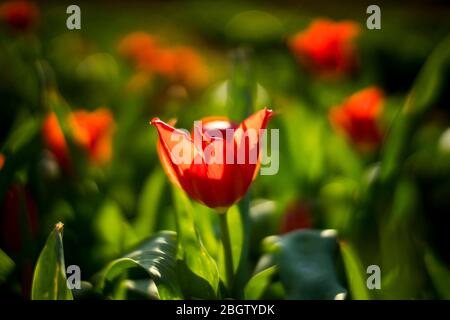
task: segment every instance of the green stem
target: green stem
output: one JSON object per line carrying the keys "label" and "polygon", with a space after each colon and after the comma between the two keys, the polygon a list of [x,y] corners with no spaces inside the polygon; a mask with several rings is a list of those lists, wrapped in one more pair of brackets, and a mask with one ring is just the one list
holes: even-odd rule
{"label": "green stem", "polygon": [[233,271],[233,261],[229,231],[227,220],[227,211],[219,214],[220,225],[221,231],[221,236],[224,252],[225,265],[226,273],[226,280],[229,291],[232,289],[234,272]]}

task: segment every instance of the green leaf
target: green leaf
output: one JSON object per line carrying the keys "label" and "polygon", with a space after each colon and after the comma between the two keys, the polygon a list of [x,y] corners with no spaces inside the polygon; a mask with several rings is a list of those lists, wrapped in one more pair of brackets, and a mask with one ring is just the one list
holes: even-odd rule
{"label": "green leaf", "polygon": [[41,123],[36,119],[30,116],[20,117],[18,123],[11,132],[0,150],[0,152],[5,156],[6,160],[3,167],[0,171],[0,201],[6,193],[9,187],[19,171],[30,161],[39,150],[40,146],[39,141],[40,137],[38,134]]}
{"label": "green leaf", "polygon": [[255,300],[260,299],[263,294],[265,290],[268,286],[273,276],[277,270],[277,266],[272,266],[256,274],[250,279],[245,288],[244,293],[246,299],[251,300]]}
{"label": "green leaf", "polygon": [[142,300],[146,299],[155,300],[160,300],[157,287],[155,283],[152,279],[141,279],[137,280],[123,279],[120,283],[114,295],[115,299],[120,300]]}
{"label": "green leaf", "polygon": [[205,247],[208,252],[213,258],[217,260],[219,255],[221,251],[221,245],[219,237],[218,226],[218,216],[212,209],[205,206],[199,203],[193,202],[193,209],[195,216],[195,223],[199,236],[202,240]]}
{"label": "green leaf", "polygon": [[438,99],[440,95],[445,94],[446,88],[444,85],[450,69],[450,36],[448,36],[437,47],[430,56],[416,79],[404,106],[393,123],[383,151],[383,158],[380,175],[380,180],[385,184],[392,182],[399,170],[403,165],[412,136],[424,115],[434,104]]}
{"label": "green leaf", "polygon": [[0,249],[0,284],[1,284],[6,281],[7,278],[15,267],[14,261],[10,259],[9,256]]}
{"label": "green leaf", "polygon": [[161,231],[144,241],[131,252],[123,257],[112,262],[108,265],[102,273],[100,283],[100,288],[104,290],[107,283],[115,281],[132,269],[137,268],[143,269],[155,283],[158,290],[159,299],[183,299],[178,280],[176,256],[177,250],[177,236],[175,232],[171,231]]}
{"label": "green leaf", "polygon": [[360,260],[356,253],[351,246],[351,245],[345,242],[341,242],[340,245],[341,252],[349,284],[349,289],[353,300],[370,300],[370,294],[367,288],[366,281],[366,275],[363,268]]}
{"label": "green leaf", "polygon": [[136,232],[137,236],[141,239],[154,232],[156,228],[158,213],[158,208],[164,189],[166,178],[164,172],[160,170],[155,170],[145,181],[143,189],[139,198],[138,209],[138,213],[133,226]]}
{"label": "green leaf", "polygon": [[68,287],[65,271],[65,267],[62,236],[63,224],[58,222],[55,227],[54,231],[50,233],[47,241],[39,257],[35,268],[32,286],[32,300],[73,300],[73,296],[71,291]]}
{"label": "green leaf", "polygon": [[8,152],[15,153],[24,146],[29,143],[38,132],[40,128],[40,121],[33,117],[29,116],[20,121],[17,126],[10,134],[2,148],[2,153]]}
{"label": "green leaf", "polygon": [[192,205],[187,197],[182,191],[175,187],[173,187],[176,209],[178,237],[178,255],[181,279],[184,292],[193,297],[198,298],[216,298],[219,285],[219,273],[216,263],[205,248],[200,238],[194,223],[194,214]]}
{"label": "green leaf", "polygon": [[427,250],[424,257],[425,264],[432,282],[441,299],[446,299],[446,300],[450,299],[450,272],[449,268],[445,266],[445,264],[440,261],[431,250]]}
{"label": "green leaf", "polygon": [[133,246],[137,244],[138,240],[132,228],[121,212],[120,207],[112,200],[106,200],[102,206],[98,215],[97,219],[94,220],[94,229],[99,239],[99,243],[98,254],[105,258],[117,257]]}
{"label": "green leaf", "polygon": [[338,251],[338,246],[335,234],[330,230],[319,231],[317,230],[300,230],[281,236],[275,245],[278,251],[276,256],[280,278],[287,295],[287,299],[341,299],[345,296],[346,292],[339,282],[334,263],[334,260]]}

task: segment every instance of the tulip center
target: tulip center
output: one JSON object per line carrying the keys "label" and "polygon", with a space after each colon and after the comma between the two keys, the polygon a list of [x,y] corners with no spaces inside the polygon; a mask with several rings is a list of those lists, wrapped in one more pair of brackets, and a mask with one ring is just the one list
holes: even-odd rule
{"label": "tulip center", "polygon": [[234,130],[239,126],[226,118],[206,118],[201,120],[202,130],[202,134],[204,134],[210,138],[217,138],[226,139],[227,135],[227,130]]}

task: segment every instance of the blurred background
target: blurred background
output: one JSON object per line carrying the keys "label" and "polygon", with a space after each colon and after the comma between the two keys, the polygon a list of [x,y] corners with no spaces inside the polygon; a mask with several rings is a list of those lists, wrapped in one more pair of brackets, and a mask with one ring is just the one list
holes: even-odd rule
{"label": "blurred background", "polygon": [[[366,26],[368,2],[340,1],[196,1],[78,1],[81,12],[81,30],[68,30],[66,26],[68,1],[7,1],[1,3],[0,54],[0,298],[4,299],[29,299],[34,266],[50,231],[58,221],[64,222],[65,265],[80,265],[83,280],[95,282],[95,275],[111,261],[127,252],[135,244],[159,230],[176,230],[170,185],[156,154],[157,131],[148,124],[153,117],[178,120],[177,127],[190,129],[194,120],[208,116],[225,115],[237,122],[265,106],[276,111],[269,127],[279,129],[279,172],[272,176],[258,176],[249,194],[250,238],[250,266],[253,270],[264,251],[261,241],[269,235],[281,235],[297,229],[337,229],[343,254],[343,281],[348,286],[353,273],[364,274],[368,265],[379,265],[382,272],[382,289],[371,291],[366,299],[450,299],[450,41],[450,8],[445,1],[381,1],[381,30],[369,30]],[[206,220],[211,222],[213,239],[219,235],[213,211],[194,203],[199,230]],[[286,298],[275,283],[264,298]],[[212,256],[218,251],[216,241],[202,239]]]}

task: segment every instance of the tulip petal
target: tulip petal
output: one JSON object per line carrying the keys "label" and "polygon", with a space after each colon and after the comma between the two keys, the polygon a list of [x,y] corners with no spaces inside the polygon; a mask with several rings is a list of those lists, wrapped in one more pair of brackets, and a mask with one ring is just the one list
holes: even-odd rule
{"label": "tulip petal", "polygon": [[[202,156],[196,149],[189,135],[184,131],[174,128],[155,117],[150,123],[157,128],[159,137],[157,150],[164,169],[170,180],[176,185],[181,187],[193,198],[198,199],[199,196],[190,176],[188,173],[191,166],[194,161],[194,157]],[[181,150],[182,155],[178,154]]]}

